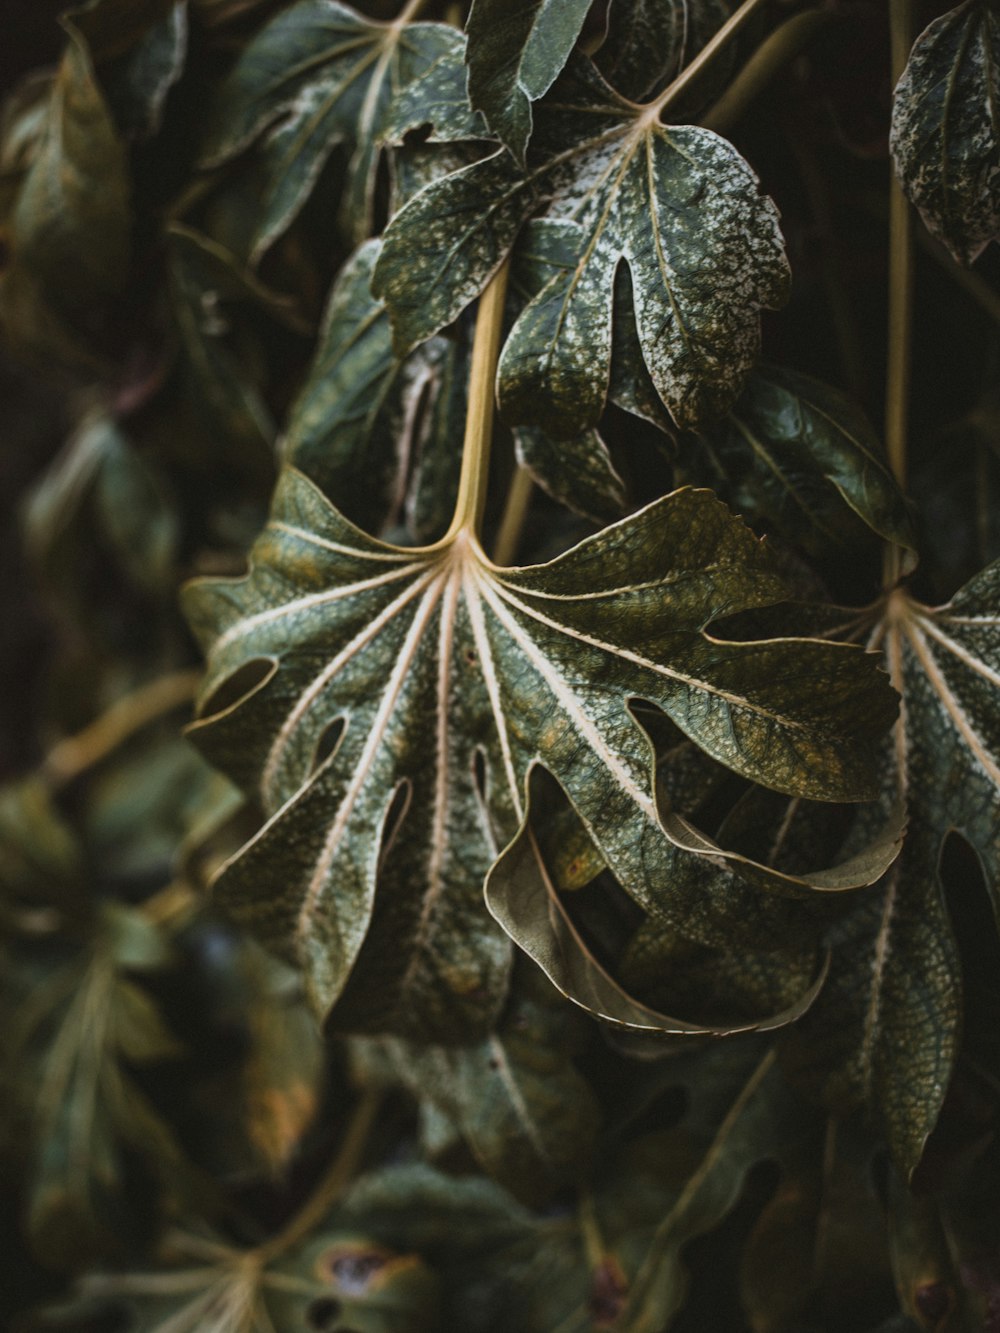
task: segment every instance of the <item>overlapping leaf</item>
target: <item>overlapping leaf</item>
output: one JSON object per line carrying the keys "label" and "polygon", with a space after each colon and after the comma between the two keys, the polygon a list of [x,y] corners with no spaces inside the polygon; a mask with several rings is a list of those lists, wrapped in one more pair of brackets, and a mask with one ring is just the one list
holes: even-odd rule
{"label": "overlapping leaf", "polygon": [[702,632],[717,614],[781,599],[782,586],[754,537],[706,492],[678,492],[584,542],[547,566],[498,571],[464,530],[440,547],[410,550],[377,543],[346,522],[301,474],[287,470],[279,482],[269,526],[256,545],[247,579],[196,583],[187,592],[187,612],[210,657],[195,736],[211,759],[260,796],[272,819],[222,876],[217,891],[260,935],[304,967],[317,1009],[326,1014],[353,973],[343,1012],[365,1023],[446,1036],[484,1029],[503,995],[507,945],[481,908],[481,884],[499,845],[513,834],[522,815],[526,775],[535,761],[555,772],[627,891],[653,908],[663,892],[668,845],[660,830],[650,787],[648,743],[626,707],[632,696],[650,698],[722,763],[788,790],[828,799],[863,797],[868,789],[873,739],[893,715],[890,692],[861,652],[806,639],[722,644]]}
{"label": "overlapping leaf", "polygon": [[401,89],[448,56],[460,57],[465,44],[459,32],[443,24],[407,22],[375,23],[335,0],[303,0],[280,13],[247,45],[221,89],[204,152],[205,164],[216,165],[233,157],[264,134],[268,184],[254,233],[253,254],[258,257],[297,215],[336,143],[348,143],[353,150],[343,208],[349,229],[358,241],[370,234],[370,220],[378,155],[395,98]]}
{"label": "overlapping leaf", "polygon": [[657,103],[641,109],[619,97],[582,58],[539,105],[526,172],[506,153],[497,154],[427,186],[399,212],[387,230],[373,285],[389,306],[398,351],[404,351],[452,321],[482,288],[543,198],[550,197],[549,216],[562,220],[572,235],[573,266],[555,277],[525,308],[508,339],[500,364],[500,406],[509,420],[540,425],[555,438],[568,438],[595,424],[606,401],[611,362],[614,283],[617,269],[626,262],[632,276],[635,320],[646,366],[656,389],[679,424],[690,425],[727,409],[758,352],[760,309],[783,304],[789,278],[776,209],[734,147],[708,129],[660,124]]}
{"label": "overlapping leaf", "polygon": [[932,610],[899,591],[892,594],[873,641],[882,647],[891,676],[902,694],[901,714],[884,770],[885,803],[904,797],[910,826],[900,857],[877,887],[865,893],[832,932],[833,964],[827,989],[792,1041],[793,1057],[839,1106],[863,1097],[877,1110],[901,1167],[912,1172],[938,1116],[955,1060],[962,1009],[959,960],[942,894],[939,866],[944,840],[952,830],[961,834],[977,853],[996,909],[1000,882],[1000,747],[997,728],[1000,675],[1000,624],[996,614],[1000,569],[995,563],[971,580],[947,605]]}
{"label": "overlapping leaf", "polygon": [[562,70],[579,35],[590,6],[590,0],[535,0],[513,8],[502,0],[475,0],[467,23],[469,80],[469,100],[474,108],[482,111],[489,125],[522,164],[532,125],[531,103],[544,95]]}
{"label": "overlapping leaf", "polygon": [[729,0],[613,0],[609,8],[607,37],[594,58],[604,77],[617,91],[635,101],[648,97],[692,59],[727,18],[733,6]]}
{"label": "overlapping leaf", "polygon": [[933,233],[943,241],[959,261],[968,264],[1000,233],[1000,131],[1000,16],[991,0],[968,0],[934,21],[917,39],[895,93],[891,137],[892,152],[903,187]]}

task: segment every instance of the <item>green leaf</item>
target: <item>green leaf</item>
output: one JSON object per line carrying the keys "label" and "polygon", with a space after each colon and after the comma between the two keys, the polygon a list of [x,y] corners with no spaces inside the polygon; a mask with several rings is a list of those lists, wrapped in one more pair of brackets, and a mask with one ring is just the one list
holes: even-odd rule
{"label": "green leaf", "polygon": [[917,39],[895,93],[890,142],[896,169],[907,195],[917,207],[927,225],[961,263],[968,264],[1000,233],[1000,174],[996,168],[1000,148],[1000,16],[991,0],[967,0],[931,23]]}
{"label": "green leaf", "polygon": [[[517,945],[535,961],[561,993],[602,1021],[631,1033],[661,1035],[702,1034],[719,1035],[779,1028],[798,1019],[815,1000],[824,977],[815,978],[814,949],[804,965],[785,978],[784,992],[774,1009],[760,1008],[748,1016],[745,1005],[731,1003],[732,988],[724,990],[717,1008],[730,1004],[729,1012],[692,1021],[676,1018],[638,999],[613,977],[586,942],[558,893],[532,819],[531,798],[538,802],[542,789],[535,771],[529,789],[529,810],[518,834],[491,869],[485,888],[487,906]],[[664,925],[653,915],[632,942],[633,957],[625,956],[625,978],[642,984],[647,978],[634,955],[644,953],[643,929],[648,931],[654,943],[651,973],[665,966],[678,945],[689,948],[675,929],[666,929],[666,946],[659,937]],[[666,884],[674,889],[678,867],[668,864]],[[690,1014],[692,997],[684,994],[681,1003]],[[737,991],[739,1001],[745,1000],[745,985]],[[738,967],[747,967],[743,952]],[[710,884],[708,889],[718,891],[718,884]]]}
{"label": "green leaf", "polygon": [[586,61],[579,60],[540,105],[526,173],[504,152],[429,185],[392,218],[372,284],[389,306],[398,351],[403,352],[452,321],[483,287],[544,197],[550,197],[549,213],[573,231],[573,266],[552,278],[521,314],[505,345],[498,374],[501,409],[510,422],[539,425],[555,439],[566,439],[596,424],[605,404],[611,370],[615,274],[624,261],[632,276],[636,326],[646,366],[659,395],[679,424],[688,426],[727,410],[758,353],[760,309],[780,306],[787,296],[789,275],[775,208],[736,149],[713,132],[692,126],[669,127],[615,94]]}
{"label": "green leaf", "polygon": [[87,41],[97,74],[121,133],[129,138],[149,138],[161,128],[167,95],[182,74],[187,48],[188,26],[187,6],[179,0],[95,0],[73,13],[74,23]]}
{"label": "green leaf", "polygon": [[729,16],[733,7],[729,0],[612,0],[609,9],[607,37],[595,56],[595,61],[602,74],[617,91],[636,102],[651,95],[688,64]]}
{"label": "green leaf", "polygon": [[35,146],[8,219],[11,260],[0,281],[0,316],[11,342],[28,349],[51,346],[58,354],[66,339],[81,340],[99,331],[105,304],[122,293],[128,281],[131,252],[131,194],[126,150],[95,76],[87,45],[76,26],[67,18],[62,21],[70,39],[48,96],[43,125],[36,128]]}
{"label": "green leaf", "polygon": [[345,521],[303,475],[286,469],[246,579],[197,582],[186,590],[186,611],[210,658],[193,736],[216,764],[259,797],[271,819],[217,883],[218,896],[277,950],[303,967],[315,1006],[325,1016],[353,971],[344,1013],[424,1039],[483,1032],[503,998],[507,947],[481,908],[481,884],[498,848],[522,821],[526,773],[538,761],[558,777],[623,886],[645,904],[670,889],[654,872],[667,853],[651,792],[649,743],[628,710],[633,697],[652,700],[717,760],[780,788],[826,800],[866,796],[874,739],[893,716],[891,692],[859,650],[805,639],[741,644],[713,640],[704,629],[719,614],[780,600],[783,589],[758,541],[707,492],[678,491],[545,565],[508,571],[493,566],[466,530],[433,548],[405,549],[376,542]]}
{"label": "green leaf", "polygon": [[555,441],[537,428],[522,426],[514,430],[517,460],[549,496],[577,512],[598,522],[609,522],[621,517],[628,507],[625,485],[615,467],[606,443],[597,430],[587,430],[569,441]]}
{"label": "green leaf", "polygon": [[915,540],[905,501],[885,462],[883,450],[869,422],[845,395],[815,379],[773,366],[754,371],[728,416],[708,437],[737,492],[741,509],[751,508],[780,531],[811,546],[819,539],[844,545],[844,504],[881,537],[913,550]]}
{"label": "green leaf", "polygon": [[246,46],[219,93],[203,154],[204,165],[215,166],[231,159],[266,133],[265,150],[269,180],[254,234],[253,257],[258,258],[298,214],[335,144],[349,143],[352,154],[343,208],[349,231],[358,242],[369,235],[379,149],[388,132],[394,99],[405,86],[465,46],[460,33],[445,24],[405,22],[375,23],[334,0],[302,0],[274,17]]}
{"label": "green leaf", "polygon": [[544,95],[561,72],[579,36],[590,5],[590,0],[533,0],[513,8],[503,0],[474,0],[467,25],[468,94],[472,106],[483,113],[490,127],[522,165],[532,126],[531,103]]}
{"label": "green leaf", "polygon": [[464,330],[457,330],[454,337],[435,337],[401,361],[394,357],[386,311],[369,293],[370,278],[380,244],[372,240],[360,248],[341,271],[331,293],[316,352],[308,377],[291,411],[283,448],[285,459],[300,468],[330,496],[341,499],[347,517],[369,531],[385,531],[406,523],[416,540],[431,540],[444,532],[455,503],[460,457],[454,442],[461,438],[466,408],[470,344]]}
{"label": "green leaf", "polygon": [[376,1054],[388,1060],[395,1081],[445,1116],[467,1143],[484,1172],[519,1198],[530,1203],[544,1203],[558,1187],[572,1183],[589,1165],[595,1146],[600,1116],[593,1092],[572,1061],[575,1015],[535,972],[519,987],[497,1031],[475,1046],[422,1046],[388,1038],[374,1043]]}
{"label": "green leaf", "polygon": [[[883,649],[893,681],[902,694],[901,716],[885,763],[883,804],[904,798],[910,826],[900,857],[884,877],[830,933],[833,961],[828,987],[791,1042],[791,1059],[836,1107],[867,1101],[881,1121],[901,1170],[910,1175],[937,1120],[956,1057],[961,1009],[961,985],[958,955],[944,901],[938,865],[947,834],[957,830],[977,853],[998,916],[1000,912],[1000,743],[996,724],[1000,682],[1000,625],[995,610],[1000,580],[1000,563],[978,574],[943,608],[925,607],[900,590],[893,593],[871,640]],[[863,836],[872,813],[866,812],[853,836]]]}

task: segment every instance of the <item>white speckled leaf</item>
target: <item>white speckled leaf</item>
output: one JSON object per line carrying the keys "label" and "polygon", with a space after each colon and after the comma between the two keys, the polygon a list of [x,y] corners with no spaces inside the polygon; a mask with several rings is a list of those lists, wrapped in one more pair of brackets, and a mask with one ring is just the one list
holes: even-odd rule
{"label": "white speckled leaf", "polygon": [[613,295],[617,268],[624,262],[632,273],[635,322],[645,364],[656,390],[678,423],[687,426],[727,410],[758,352],[760,309],[779,306],[787,297],[789,274],[775,206],[759,192],[758,179],[732,146],[713,132],[692,126],[668,127],[644,119],[641,110],[617,97],[586,61],[578,60],[537,109],[537,127],[524,173],[507,154],[498,154],[426,187],[397,214],[387,230],[373,285],[389,306],[398,350],[404,351],[452,320],[485,285],[543,195],[550,197],[549,214],[576,231],[575,266],[556,275],[523,311],[505,346],[500,368],[500,407],[512,423],[540,425],[554,438],[568,438],[596,424],[607,397],[611,363]]}
{"label": "white speckled leaf", "polygon": [[969,265],[989,242],[1000,236],[1000,12],[994,0],[968,0],[933,22],[917,39],[895,93],[890,143],[898,174],[908,196],[920,211],[929,229],[941,239],[958,261]]}
{"label": "white speckled leaf", "polygon": [[531,0],[513,5],[507,0],[474,0],[467,26],[468,93],[472,106],[483,112],[491,128],[522,164],[532,125],[531,103],[544,95],[561,72],[581,31],[591,0]]}

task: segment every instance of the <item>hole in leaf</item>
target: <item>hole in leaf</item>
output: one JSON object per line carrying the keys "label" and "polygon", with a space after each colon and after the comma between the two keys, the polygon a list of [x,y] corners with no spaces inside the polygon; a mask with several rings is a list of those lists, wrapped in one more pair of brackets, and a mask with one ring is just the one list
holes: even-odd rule
{"label": "hole in leaf", "polygon": [[488,799],[486,761],[484,751],[477,747],[474,753],[473,764],[473,772],[476,788],[480,799],[485,803]]}
{"label": "hole in leaf", "polygon": [[321,733],[315,747],[311,772],[315,773],[333,753],[337,746],[345,729],[345,722],[343,718],[337,718],[326,726]]}
{"label": "hole in leaf", "polygon": [[331,1297],[324,1297],[313,1301],[307,1309],[307,1321],[310,1327],[317,1330],[328,1330],[342,1311],[342,1304],[338,1299]]}
{"label": "hole in leaf", "polygon": [[380,857],[380,865],[388,855],[401,826],[410,802],[411,790],[411,783],[407,780],[402,782],[394,795],[385,819]]}
{"label": "hole in leaf", "polygon": [[204,719],[224,712],[249,698],[270,676],[275,669],[275,663],[270,659],[261,658],[245,663],[230,676],[223,680],[201,706],[198,714]]}

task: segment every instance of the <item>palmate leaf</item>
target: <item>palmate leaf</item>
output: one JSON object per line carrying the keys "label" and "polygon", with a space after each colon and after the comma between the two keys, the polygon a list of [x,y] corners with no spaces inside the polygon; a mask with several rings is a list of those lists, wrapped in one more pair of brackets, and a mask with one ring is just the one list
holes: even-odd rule
{"label": "palmate leaf", "polygon": [[790,1037],[790,1059],[838,1106],[865,1099],[877,1112],[902,1170],[912,1172],[938,1116],[956,1056],[961,1012],[960,968],[938,871],[944,840],[953,830],[967,840],[979,858],[995,908],[1000,904],[1000,741],[996,722],[1000,697],[1000,619],[996,612],[1000,583],[1000,564],[992,565],[971,580],[946,606],[929,609],[900,591],[893,593],[871,643],[883,649],[892,678],[902,695],[901,715],[884,766],[884,803],[904,798],[910,825],[902,853],[878,886],[866,892],[830,935],[833,959],[829,983],[799,1032]]}
{"label": "palmate leaf", "polygon": [[782,586],[762,545],[707,492],[678,492],[587,540],[547,565],[504,571],[492,565],[466,527],[434,548],[387,547],[348,524],[303,475],[287,469],[279,480],[269,525],[255,546],[246,579],[197,581],[186,590],[186,611],[210,658],[193,736],[213,761],[259,797],[271,820],[220,876],[217,894],[273,947],[303,967],[315,1007],[325,1016],[352,976],[338,1016],[353,1025],[446,1040],[465,1039],[488,1028],[504,995],[509,945],[482,908],[481,885],[492,860],[523,818],[526,775],[536,762],[556,774],[620,882],[651,911],[668,891],[669,845],[660,830],[650,784],[650,746],[627,707],[633,697],[649,698],[720,762],[788,791],[831,800],[868,795],[874,739],[893,717],[892,694],[860,649],[794,638],[740,645],[716,641],[703,631],[716,615],[781,599]]}
{"label": "palmate leaf", "polygon": [[636,326],[646,366],[657,391],[679,425],[692,425],[729,407],[758,351],[760,309],[780,306],[787,296],[789,276],[776,210],[745,161],[728,142],[705,128],[661,125],[655,104],[642,109],[618,96],[581,57],[538,106],[526,172],[504,151],[429,185],[401,209],[387,228],[373,286],[389,307],[398,352],[403,352],[453,320],[482,289],[544,197],[551,198],[547,213],[574,234],[574,265],[557,274],[524,309],[505,346],[498,375],[501,410],[510,422],[540,425],[554,438],[568,438],[597,423],[606,399],[611,368],[613,295],[616,271],[624,260],[631,274]]}
{"label": "palmate leaf", "polygon": [[266,133],[264,150],[269,178],[254,236],[253,255],[258,258],[296,216],[336,144],[348,143],[353,151],[343,209],[351,232],[358,241],[369,235],[378,154],[398,91],[450,55],[460,60],[465,41],[456,30],[444,24],[407,22],[403,16],[394,23],[375,23],[334,0],[301,0],[268,23],[246,47],[220,90],[202,160],[209,166],[225,163]]}
{"label": "palmate leaf", "polygon": [[933,22],[917,39],[895,93],[890,143],[897,171],[905,191],[929,227],[961,263],[969,264],[1000,231],[1000,17],[994,0],[967,0]]}
{"label": "palmate leaf", "polygon": [[544,95],[561,72],[579,35],[592,0],[534,0],[512,7],[504,0],[474,0],[467,25],[468,92],[471,106],[482,111],[489,125],[522,165],[532,126],[531,103]]}

